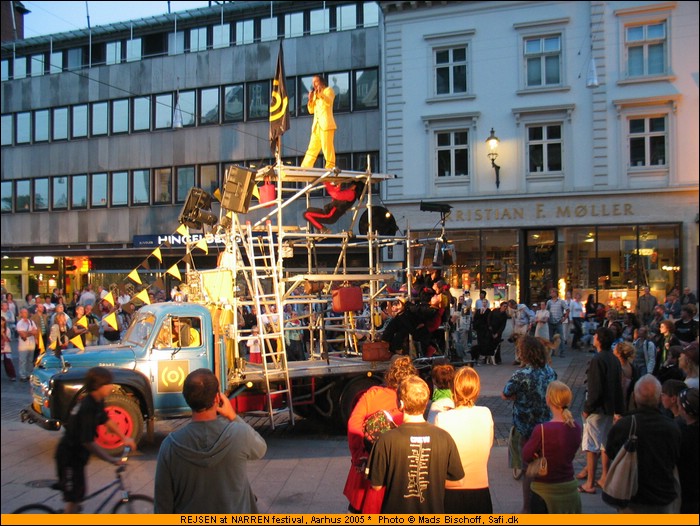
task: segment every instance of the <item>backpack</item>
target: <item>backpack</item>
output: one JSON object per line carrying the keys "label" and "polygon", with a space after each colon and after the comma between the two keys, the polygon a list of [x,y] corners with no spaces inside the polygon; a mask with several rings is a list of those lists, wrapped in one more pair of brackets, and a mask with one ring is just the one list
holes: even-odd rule
{"label": "backpack", "polygon": [[385,410],[380,410],[367,416],[364,421],[363,426],[363,436],[365,444],[365,449],[369,452],[382,434],[394,428],[398,427],[389,412]]}

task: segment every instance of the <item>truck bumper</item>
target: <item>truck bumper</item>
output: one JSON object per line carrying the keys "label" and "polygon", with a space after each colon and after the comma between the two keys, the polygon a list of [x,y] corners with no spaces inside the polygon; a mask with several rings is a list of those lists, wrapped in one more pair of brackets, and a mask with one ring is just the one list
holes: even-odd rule
{"label": "truck bumper", "polygon": [[31,405],[20,411],[20,417],[22,422],[27,422],[31,424],[37,424],[44,429],[52,431],[57,431],[61,429],[61,424],[58,420],[46,418],[46,417],[39,413],[38,413]]}

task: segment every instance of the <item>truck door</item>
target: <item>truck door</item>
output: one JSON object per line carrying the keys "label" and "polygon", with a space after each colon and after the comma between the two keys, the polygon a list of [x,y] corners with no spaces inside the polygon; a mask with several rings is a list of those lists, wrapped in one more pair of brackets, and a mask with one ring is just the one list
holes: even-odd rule
{"label": "truck door", "polygon": [[156,408],[164,412],[171,411],[175,413],[182,409],[187,407],[182,394],[182,390],[185,378],[191,372],[199,368],[212,368],[206,340],[210,335],[204,334],[202,330],[203,325],[201,317],[196,316],[168,316],[164,321],[158,334],[154,350],[156,362],[156,388],[158,396],[154,396]]}

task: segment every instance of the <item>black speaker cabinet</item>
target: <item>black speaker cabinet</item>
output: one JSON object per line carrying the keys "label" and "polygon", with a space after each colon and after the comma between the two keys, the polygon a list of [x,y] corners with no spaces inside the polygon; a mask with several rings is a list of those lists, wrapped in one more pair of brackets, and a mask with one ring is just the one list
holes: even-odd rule
{"label": "black speaker cabinet", "polygon": [[212,196],[202,189],[197,187],[192,187],[189,191],[186,200],[179,217],[179,222],[191,228],[201,229],[203,224],[212,225],[216,224],[217,218],[211,211]]}
{"label": "black speaker cabinet", "polygon": [[247,214],[255,185],[256,171],[239,166],[231,166],[227,171],[222,197],[221,204],[225,209],[239,213]]}

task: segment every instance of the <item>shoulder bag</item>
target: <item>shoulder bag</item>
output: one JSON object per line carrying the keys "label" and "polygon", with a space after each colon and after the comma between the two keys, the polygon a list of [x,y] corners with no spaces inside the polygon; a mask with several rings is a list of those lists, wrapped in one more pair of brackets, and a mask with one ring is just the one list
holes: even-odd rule
{"label": "shoulder bag", "polygon": [[528,478],[545,477],[548,472],[548,468],[547,461],[545,456],[545,452],[544,429],[543,424],[540,424],[542,440],[541,456],[535,458],[532,462],[528,464],[526,472],[526,477]]}
{"label": "shoulder bag", "polygon": [[618,508],[624,508],[628,506],[631,500],[636,494],[638,490],[638,473],[636,420],[633,414],[629,435],[627,440],[618,452],[613,461],[608,471],[606,481],[603,488],[602,497],[603,501],[612,506]]}

